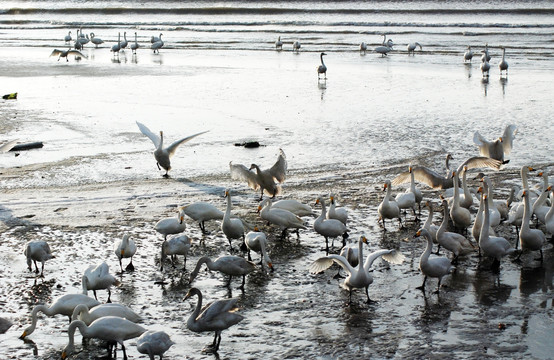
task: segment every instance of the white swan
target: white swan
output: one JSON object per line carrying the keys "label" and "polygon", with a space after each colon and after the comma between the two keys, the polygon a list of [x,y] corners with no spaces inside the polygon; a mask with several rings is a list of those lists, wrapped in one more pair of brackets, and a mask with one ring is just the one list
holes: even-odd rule
{"label": "white swan", "polygon": [[167,235],[172,234],[178,234],[186,230],[186,224],[184,220],[184,214],[182,211],[178,211],[177,216],[173,217],[164,218],[160,220],[155,224],[154,229],[159,233],[163,235],[165,240],[167,239]]}
{"label": "white swan", "polygon": [[296,229],[297,233],[299,229],[307,229],[302,218],[287,210],[279,208],[273,208],[271,199],[265,199],[262,205],[258,206],[258,210],[261,218],[271,223],[279,226],[282,232],[280,237],[285,238],[287,229]]}
{"label": "white swan", "polygon": [[[458,229],[462,231],[466,230],[471,224],[471,215],[468,209],[461,207],[459,203],[459,190],[458,186],[454,186],[454,199],[452,203],[452,207],[450,210],[450,216],[453,222],[454,226]],[[455,170],[453,173],[455,183],[458,184],[459,181],[458,174]]]}
{"label": "white swan", "polygon": [[187,269],[186,268],[186,262],[187,256],[190,251],[191,245],[191,241],[189,237],[185,235],[181,235],[179,236],[175,236],[168,240],[164,240],[162,244],[161,250],[160,267],[160,271],[163,271],[163,264],[165,259],[168,255],[171,256],[171,261],[173,266],[177,255],[184,255],[183,270]]}
{"label": "white swan", "polygon": [[267,267],[273,271],[273,265],[271,260],[267,252],[268,245],[267,240],[265,233],[259,231],[257,227],[255,227],[254,230],[246,234],[245,239],[245,243],[248,249],[248,260],[252,261],[251,255],[251,251],[256,251],[254,252],[260,253],[261,257],[260,264],[266,263]]}
{"label": "white swan", "polygon": [[535,251],[539,250],[541,257],[541,262],[543,258],[542,248],[546,241],[545,234],[539,229],[532,229],[529,227],[532,214],[532,209],[530,205],[529,197],[529,193],[526,191],[523,192],[524,208],[524,213],[521,228],[519,232],[519,240],[521,247],[521,251],[518,256],[518,260],[524,250]]}
{"label": "white swan", "polygon": [[233,276],[242,276],[242,283],[239,289],[244,289],[245,281],[245,276],[255,270],[256,264],[243,258],[243,257],[231,255],[221,256],[212,261],[209,257],[205,256],[200,258],[197,263],[195,268],[190,276],[189,282],[192,283],[198,274],[202,265],[205,264],[209,270],[214,270],[230,276],[227,286],[230,284]]}
{"label": "white swan", "polygon": [[551,186],[548,186],[534,202],[532,206],[532,212],[536,217],[537,221],[543,224],[545,224],[546,219],[546,215],[551,208],[545,204],[547,204],[548,195],[550,194]]}
{"label": "white swan", "polygon": [[159,40],[151,44],[151,48],[153,51],[153,53],[159,53],[159,49],[161,49],[164,45],[164,43],[162,39],[162,34],[160,34],[159,39]]}
{"label": "white swan", "polygon": [[390,38],[388,41],[381,46],[376,47],[374,50],[375,52],[380,53],[382,57],[387,56],[389,52],[393,50],[393,42]]}
{"label": "white swan", "polygon": [[121,345],[125,360],[127,358],[124,341],[129,339],[136,338],[146,331],[146,329],[124,318],[111,316],[98,318],[88,326],[82,320],[76,320],[71,323],[68,328],[68,332],[69,342],[62,352],[62,359],[65,359],[75,351],[74,342],[74,338],[75,330],[78,328],[83,338],[95,338],[107,341],[108,342],[116,342]]}
{"label": "white swan", "polygon": [[32,262],[35,266],[35,273],[38,274],[38,270],[37,261],[42,263],[42,267],[41,269],[40,276],[43,276],[44,266],[45,262],[55,257],[52,253],[50,247],[46,241],[35,240],[37,241],[31,241],[27,243],[24,252],[24,254],[26,257],[29,271],[32,271]]}
{"label": "white swan", "polygon": [[480,68],[482,72],[482,77],[484,78],[488,78],[489,76],[490,65],[488,61],[485,61],[481,63]]}
{"label": "white swan", "polygon": [[[275,164],[269,169],[263,170],[257,165],[252,163],[249,169],[244,166],[245,165],[229,163],[231,178],[236,180],[245,181],[249,184],[247,185],[254,190],[261,190],[260,202],[263,198],[264,192],[274,198],[277,195],[281,193],[281,187],[275,183],[275,181],[282,183],[285,181],[287,166],[286,156],[283,150],[279,149],[279,155]],[[255,172],[251,171],[255,168]]]}
{"label": "white swan", "polygon": [[[447,189],[453,187],[454,184],[453,179],[452,172],[448,171],[446,176],[441,176],[436,172],[426,167],[418,166],[413,166],[413,172],[416,180],[436,189]],[[488,167],[497,170],[501,167],[502,162],[498,160],[486,157],[471,157],[462,163],[456,170],[459,174],[463,169],[465,165],[469,169],[483,167]],[[411,176],[408,171],[397,176],[392,182],[393,185],[396,185],[409,182]],[[447,159],[446,163],[448,169],[448,160],[454,157],[447,155]]]}
{"label": "white swan", "polygon": [[90,34],[90,41],[94,44],[97,49],[99,47],[97,46],[105,42],[100,38],[96,37],[94,33],[92,31]]}
{"label": "white swan", "polygon": [[205,226],[205,221],[216,220],[222,220],[224,216],[224,212],[223,212],[216,207],[210,203],[204,202],[197,202],[180,207],[180,210],[186,215],[198,223],[201,230],[203,234],[207,233]]}
{"label": "white swan", "polygon": [[140,353],[149,355],[150,360],[155,360],[154,356],[157,355],[162,359],[163,355],[170,347],[176,343],[171,340],[168,334],[163,331],[154,331],[150,330],[143,333],[136,341],[137,349]]}
{"label": "white swan", "polygon": [[[479,206],[472,228],[472,234],[476,242],[479,243],[480,235],[484,219],[484,208],[485,210],[484,201],[484,189],[481,187],[479,187],[478,192],[480,195],[480,201]],[[496,233],[493,228],[489,226],[489,235],[496,236]]]}
{"label": "white swan", "polygon": [[301,47],[301,43],[298,41],[294,41],[292,48],[293,48],[293,51],[298,53]]}
{"label": "white swan", "polygon": [[427,219],[423,226],[423,229],[426,229],[430,234],[434,243],[438,243],[437,238],[437,234],[439,227],[440,226],[434,225],[433,226],[432,222],[434,211],[432,203],[430,201],[426,201],[426,206],[429,210],[429,214]]}
{"label": "white swan", "polygon": [[137,40],[137,32],[135,32],[134,35],[135,35],[135,39],[134,43],[130,44],[132,45],[130,46],[133,54],[137,54],[136,53],[137,50],[140,46]]}
{"label": "white swan", "polygon": [[489,231],[490,225],[489,204],[487,200],[487,195],[485,194],[483,199],[484,203],[484,217],[479,238],[479,246],[484,255],[488,257],[492,257],[494,260],[492,266],[496,270],[499,268],[501,259],[505,256],[515,252],[516,251],[504,237],[489,236]]}
{"label": "white swan", "polygon": [[215,335],[213,343],[207,348],[215,353],[219,348],[221,340],[221,332],[238,323],[245,318],[236,312],[239,308],[237,306],[238,299],[233,298],[229,299],[217,300],[202,307],[202,292],[196,288],[191,288],[188,292],[184,299],[185,300],[195,295],[199,296],[196,308],[190,316],[187,322],[187,328],[192,331],[196,332],[215,331]]}
{"label": "white swan", "polygon": [[481,58],[481,61],[482,63],[486,62],[490,62],[491,58],[491,57],[488,50],[488,44],[486,44],[485,47],[484,51],[483,49],[483,54]]}
{"label": "white swan", "polygon": [[417,202],[416,197],[416,189],[415,185],[414,174],[410,165],[409,169],[410,177],[410,187],[406,192],[397,194],[395,198],[395,201],[398,206],[400,210],[405,209],[412,209],[416,222],[418,219],[415,210],[415,206]]}
{"label": "white swan", "polygon": [[471,51],[471,46],[469,46],[468,45],[467,50],[464,54],[464,62],[468,62],[467,61],[471,62],[474,54],[472,50]]}
{"label": "white swan", "polygon": [[119,51],[121,50],[121,46],[120,33],[118,33],[118,40],[117,44],[114,44],[111,49],[111,52],[113,52],[115,57],[115,55],[116,53],[119,57]]}
{"label": "white swan", "polygon": [[433,277],[438,278],[437,292],[439,291],[442,278],[443,277],[451,272],[455,269],[448,258],[444,257],[435,257],[429,258],[432,250],[433,242],[430,233],[425,229],[420,229],[415,236],[418,237],[423,236],[427,243],[426,249],[422,254],[420,258],[419,265],[420,270],[424,275],[424,280],[422,285],[416,288],[425,291],[425,284],[428,277]]}
{"label": "white swan", "polygon": [[383,228],[386,232],[385,219],[391,219],[398,218],[400,226],[402,225],[400,215],[400,210],[398,205],[395,200],[391,199],[391,187],[392,189],[391,182],[387,179],[384,185],[383,191],[387,191],[384,197],[378,208],[379,217],[378,221],[382,221],[383,225]]}
{"label": "white swan", "polygon": [[326,206],[322,196],[316,200],[316,204],[321,204],[322,208],[321,214],[319,216],[315,221],[313,225],[314,230],[320,235],[324,236],[326,243],[326,251],[327,255],[329,252],[328,237],[334,238],[339,236],[343,236],[343,247],[345,244],[345,240],[348,236],[346,227],[341,221],[334,219],[326,219]]}
{"label": "white swan", "polygon": [[72,39],[71,35],[71,31],[69,31],[67,35],[64,38],[65,43],[69,43]]}
{"label": "white swan", "polygon": [[[519,238],[519,228],[522,223],[524,210],[524,206],[523,201],[519,202],[513,203],[509,210],[507,222],[511,224],[516,227],[516,232]],[[526,166],[522,166],[520,172],[522,180],[522,184],[523,188],[521,191],[521,195],[525,191],[529,191],[528,179],[528,175],[529,171],[534,171],[533,167]],[[518,248],[519,242],[516,242],[516,249]]]}
{"label": "white swan", "polygon": [[71,322],[71,317],[76,306],[80,304],[85,304],[89,309],[100,304],[100,302],[86,295],[80,294],[67,294],[55,299],[50,306],[42,305],[38,305],[33,308],[31,315],[31,325],[26,328],[20,338],[22,339],[31,334],[35,331],[37,323],[37,316],[39,312],[41,312],[48,316],[51,316],[59,314],[67,316]]}
{"label": "white swan", "polygon": [[221,229],[227,238],[230,246],[231,252],[233,249],[231,239],[238,239],[242,238],[243,243],[240,247],[244,247],[244,240],[245,228],[243,223],[241,219],[231,217],[231,210],[232,204],[230,191],[228,188],[225,192],[225,196],[227,203],[227,205],[221,225]]}
{"label": "white swan", "polygon": [[277,41],[275,43],[276,50],[282,50],[283,43],[280,38],[280,36],[279,36]]}
{"label": "white swan", "polygon": [[156,36],[151,36],[150,42],[153,44],[154,43],[160,41],[163,34],[161,32],[160,34],[157,38]]}
{"label": "white swan", "polygon": [[122,258],[130,258],[130,261],[126,268],[127,271],[134,271],[134,266],[132,263],[132,259],[137,249],[135,242],[131,239],[129,234],[125,234],[121,241],[115,243],[114,248],[114,252],[119,261],[120,267],[123,273],[122,262]]}
{"label": "white swan", "polygon": [[347,223],[348,217],[348,213],[346,209],[344,208],[336,208],[335,196],[334,194],[330,194],[330,204],[328,212],[327,210],[326,218],[329,219],[336,219],[340,221],[344,224],[346,225]]}
{"label": "white swan", "polygon": [[359,46],[359,49],[361,54],[365,54],[367,50],[367,44],[365,42],[361,42]]}
{"label": "white swan", "polygon": [[483,185],[483,189],[485,194],[487,194],[487,200],[489,204],[490,226],[493,228],[497,227],[501,221],[501,216],[493,201],[493,193],[492,184],[490,180],[487,176],[482,177]]}
{"label": "white swan", "polygon": [[341,266],[348,274],[342,286],[349,291],[349,305],[352,301],[351,297],[353,288],[365,288],[368,304],[372,301],[369,296],[368,291],[368,287],[373,283],[373,277],[369,270],[376,259],[381,257],[388,262],[394,264],[401,264],[406,257],[396,250],[382,249],[375,251],[368,255],[364,263],[363,252],[363,244],[367,242],[367,238],[363,235],[359,237],[358,246],[358,264],[355,268],[350,264],[346,258],[342,256],[333,254],[317,259],[310,267],[310,273],[319,273],[329,268],[334,262]]}
{"label": "white swan", "polygon": [[[467,185],[467,166],[463,166],[462,179],[462,187],[463,193],[459,193],[459,203],[461,207],[468,209],[473,205],[473,195]],[[453,197],[447,199],[448,201],[449,206],[452,206],[453,201]]]}
{"label": "white swan", "polygon": [[479,147],[479,151],[481,156],[489,157],[500,161],[506,163],[509,161],[505,161],[505,156],[510,154],[512,149],[513,141],[517,132],[517,127],[514,125],[508,125],[505,129],[502,136],[492,141],[487,140],[476,131],[474,134],[473,140],[474,144]]}
{"label": "white swan", "polygon": [[124,39],[120,44],[120,46],[121,50],[125,49],[127,47],[128,43],[127,39],[126,38],[126,32],[124,32]]}
{"label": "white swan", "polygon": [[438,230],[436,235],[438,244],[448,250],[452,252],[454,256],[453,261],[457,261],[458,257],[460,256],[466,255],[472,252],[474,248],[473,244],[466,238],[464,236],[457,233],[447,231],[449,215],[448,206],[447,200],[443,200],[442,205],[444,210],[443,213],[443,220]]}
{"label": "white swan", "polygon": [[327,55],[326,53],[322,52],[320,55],[320,57],[321,65],[318,66],[317,71],[318,75],[318,79],[320,79],[320,75],[322,74],[324,75],[324,79],[326,79],[326,74],[327,68],[323,60],[323,56]]}
{"label": "white swan", "polygon": [[502,59],[500,63],[498,64],[500,72],[500,76],[502,76],[502,72],[505,71],[505,74],[507,77],[508,73],[508,63],[505,59],[505,56],[506,50],[503,46],[502,51],[503,49]]}
{"label": "white swan", "polygon": [[114,276],[109,273],[109,266],[105,261],[97,265],[92,265],[87,268],[84,273],[82,277],[82,284],[83,294],[86,295],[90,289],[93,291],[95,297],[97,299],[96,290],[102,290],[104,289],[108,291],[108,298],[107,302],[110,303],[111,301],[111,291],[110,289],[112,285],[119,286],[120,282]]}
{"label": "white swan", "polygon": [[407,46],[408,55],[413,54],[411,55],[415,55],[415,51],[416,47],[419,47],[421,51],[422,49],[422,45],[417,42],[411,42],[413,43],[409,43]]}
{"label": "white swan", "polygon": [[75,55],[76,57],[80,56],[81,57],[87,58],[88,57],[79,51],[69,48],[71,49],[65,50],[54,49],[50,55],[51,56],[58,56],[58,61],[59,61],[61,57],[66,58],[66,62],[68,62],[68,56],[71,55]]}
{"label": "white swan", "polygon": [[89,307],[85,304],[79,304],[74,309],[71,318],[72,321],[77,320],[81,320],[88,326],[94,321],[102,317],[113,316],[124,318],[132,322],[137,323],[142,321],[142,318],[131,309],[123,304],[108,303],[96,306],[89,310]]}
{"label": "white swan", "polygon": [[179,146],[191,140],[196,137],[205,133],[209,131],[203,131],[186,137],[176,141],[167,147],[164,148],[164,138],[163,131],[160,131],[160,137],[155,134],[147,127],[143,124],[137,121],[136,123],[142,133],[148,137],[153,143],[156,148],[154,152],[154,157],[156,160],[158,168],[161,170],[160,167],[167,171],[163,177],[168,177],[168,171],[171,170],[170,158],[173,156]]}
{"label": "white swan", "polygon": [[282,199],[272,203],[272,208],[279,208],[287,210],[291,212],[300,217],[307,216],[316,216],[315,212],[310,205],[301,203],[297,200],[291,199]]}

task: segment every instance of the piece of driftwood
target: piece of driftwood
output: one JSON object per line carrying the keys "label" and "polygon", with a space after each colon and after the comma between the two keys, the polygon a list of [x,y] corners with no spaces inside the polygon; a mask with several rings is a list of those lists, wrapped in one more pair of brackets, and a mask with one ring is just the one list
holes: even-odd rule
{"label": "piece of driftwood", "polygon": [[34,142],[30,143],[20,144],[14,146],[10,151],[21,151],[33,149],[37,148],[41,148],[44,146],[42,142]]}
{"label": "piece of driftwood", "polygon": [[235,143],[235,146],[242,146],[246,148],[256,148],[261,146],[259,142],[257,141],[250,141],[246,142],[240,143]]}

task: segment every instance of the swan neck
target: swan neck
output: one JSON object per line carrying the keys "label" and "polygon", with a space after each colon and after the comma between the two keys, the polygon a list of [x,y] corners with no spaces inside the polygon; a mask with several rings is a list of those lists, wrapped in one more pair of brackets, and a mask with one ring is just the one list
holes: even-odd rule
{"label": "swan neck", "polygon": [[524,211],[522,224],[521,228],[523,229],[525,228],[529,228],[529,224],[532,213],[530,206],[529,194],[527,192],[524,197]]}
{"label": "swan neck", "polygon": [[212,263],[211,259],[205,256],[201,258],[200,258],[197,263],[195,268],[191,274],[190,276],[191,280],[195,278],[198,274],[202,265],[205,264],[206,264],[209,269],[212,270]]}
{"label": "swan neck", "polygon": [[484,205],[483,221],[480,234],[479,243],[483,242],[483,243],[489,240],[489,233],[490,221],[489,206],[488,201],[482,201]]}
{"label": "swan neck", "polygon": [[361,238],[359,241],[358,262],[358,267],[360,267],[360,269],[363,265],[363,241]]}
{"label": "swan neck", "polygon": [[189,318],[188,321],[189,324],[195,324],[198,316],[199,315],[202,308],[202,301],[203,303],[202,293],[198,291],[196,294],[198,298],[197,300],[197,304],[195,309]]}
{"label": "swan neck", "polygon": [[425,222],[423,227],[426,229],[429,229],[431,224],[432,224],[432,220],[434,212],[432,205],[429,205],[429,212],[428,217]]}
{"label": "swan neck", "polygon": [[421,256],[420,259],[420,261],[427,261],[431,253],[433,244],[432,241],[432,239],[430,235],[426,230],[424,233],[422,233],[425,238],[427,241],[427,245],[425,250]]}
{"label": "swan neck", "polygon": [[523,188],[524,190],[528,190],[528,170],[526,166],[523,166],[521,170],[521,175]]}
{"label": "swan neck", "polygon": [[438,239],[438,234],[441,234],[445,232],[447,228],[449,215],[448,205],[447,202],[444,202],[443,205],[444,209],[443,210],[443,219],[439,228],[437,232],[437,237]]}

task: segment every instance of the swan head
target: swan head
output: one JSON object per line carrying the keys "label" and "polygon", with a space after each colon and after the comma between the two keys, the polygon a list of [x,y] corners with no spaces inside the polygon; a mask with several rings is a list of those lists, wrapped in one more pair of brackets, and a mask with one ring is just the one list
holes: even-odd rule
{"label": "swan head", "polygon": [[483,174],[485,173],[480,172],[472,179],[474,180],[478,180],[482,182],[484,180],[482,180],[485,175]]}
{"label": "swan head", "polygon": [[201,293],[199,289],[192,287],[187,293],[183,300],[186,300],[195,295],[201,295]]}
{"label": "swan head", "polygon": [[413,169],[411,165],[409,167],[409,173],[412,173]]}
{"label": "swan head", "polygon": [[484,191],[482,186],[480,186],[477,191],[477,193],[483,193]]}
{"label": "swan head", "polygon": [[537,177],[542,177],[543,176],[543,172],[539,172],[537,175]]}
{"label": "swan head", "polygon": [[360,238],[360,239],[363,243],[368,244],[368,240],[366,236],[365,235],[361,235]]}
{"label": "swan head", "polygon": [[228,189],[225,190],[224,198],[226,198],[230,196],[230,190]]}
{"label": "swan head", "polygon": [[450,153],[448,154],[447,154],[446,158],[449,160],[454,160],[454,158]]}
{"label": "swan head", "polygon": [[322,56],[327,55],[327,54],[323,52],[319,55]]}
{"label": "swan head", "polygon": [[25,329],[21,336],[20,335],[19,339],[25,339],[25,338],[28,334],[28,333],[27,329]]}

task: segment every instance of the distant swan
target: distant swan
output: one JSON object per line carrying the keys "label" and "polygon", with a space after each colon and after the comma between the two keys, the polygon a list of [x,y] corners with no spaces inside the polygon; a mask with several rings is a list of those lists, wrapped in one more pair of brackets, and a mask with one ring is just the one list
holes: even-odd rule
{"label": "distant swan", "polygon": [[408,55],[413,54],[411,55],[415,55],[415,50],[419,45],[420,50],[422,50],[422,46],[417,42],[412,42],[407,45]]}
{"label": "distant swan", "polygon": [[154,152],[154,158],[156,159],[158,168],[161,170],[160,167],[167,171],[163,177],[169,177],[168,172],[171,168],[170,159],[174,154],[179,146],[208,131],[203,131],[186,137],[176,141],[167,147],[164,148],[164,138],[163,131],[160,131],[160,136],[155,134],[147,127],[143,124],[137,121],[136,123],[142,133],[148,137],[153,143],[156,148]]}
{"label": "distant swan", "polygon": [[295,41],[293,44],[293,51],[298,53],[301,47],[301,45],[299,41]]}
{"label": "distant swan", "polygon": [[324,75],[324,79],[326,79],[326,74],[327,68],[323,60],[323,56],[328,54],[324,53],[323,51],[320,55],[320,57],[321,65],[318,66],[317,71],[318,75],[318,79],[320,79],[320,75],[322,74]]}
{"label": "distant swan", "polygon": [[122,50],[126,48],[128,44],[128,42],[126,38],[126,32],[124,32],[124,40],[120,43],[120,47]]}
{"label": "distant swan", "polygon": [[75,55],[76,57],[81,56],[79,57],[87,58],[87,56],[80,52],[81,51],[70,49],[66,50],[62,50],[54,49],[50,55],[51,56],[58,56],[58,61],[59,61],[61,57],[66,58],[66,62],[68,62],[68,56],[71,55]]}
{"label": "distant swan", "polygon": [[504,70],[505,72],[506,77],[508,74],[508,64],[505,58],[506,49],[504,48],[502,48],[503,52],[502,59],[498,66],[499,66],[500,74],[501,77]]}
{"label": "distant swan", "polygon": [[90,35],[90,40],[94,45],[95,43],[95,47],[98,48],[98,44],[99,45],[105,42],[101,39],[95,36],[95,34],[91,32]]}
{"label": "distant swan", "polygon": [[464,54],[464,62],[468,62],[467,61],[471,62],[474,55],[473,51],[471,50],[471,46],[469,46],[468,45],[467,50]]}
{"label": "distant swan", "polygon": [[164,45],[164,43],[161,37],[162,37],[162,33],[161,35],[160,33],[159,40],[153,43],[152,42],[151,48],[153,51],[153,53],[159,53],[159,49],[161,49]]}
{"label": "distant swan", "polygon": [[64,38],[65,43],[69,43],[72,39],[71,35],[71,31],[69,31],[67,35]]}
{"label": "distant swan", "polygon": [[276,50],[282,50],[283,43],[280,38],[280,36],[279,36],[277,41],[275,43]]}
{"label": "distant swan", "polygon": [[138,44],[137,37],[137,32],[135,32],[134,35],[135,35],[135,39],[134,43],[131,44],[131,49],[133,54],[136,54],[137,49],[141,46]]}
{"label": "distant swan", "polygon": [[42,266],[40,274],[41,278],[43,276],[44,266],[45,262],[55,257],[53,256],[49,246],[46,241],[35,240],[37,241],[31,241],[27,243],[24,253],[27,259],[27,263],[29,271],[32,271],[32,261],[35,266],[35,274],[39,272],[38,270],[37,261],[42,263]]}

